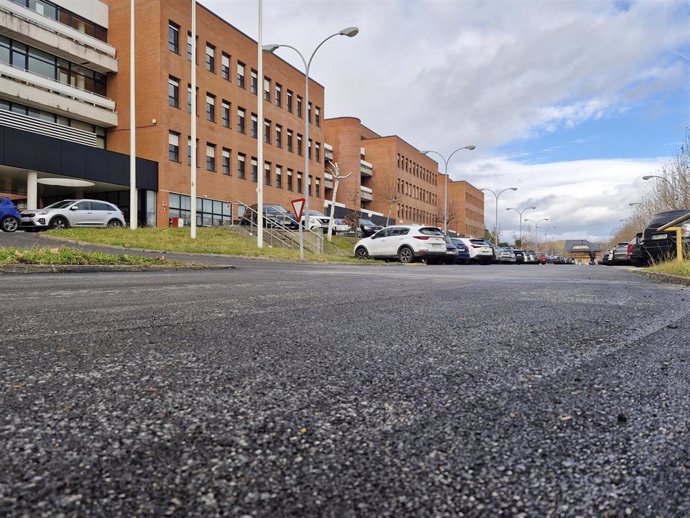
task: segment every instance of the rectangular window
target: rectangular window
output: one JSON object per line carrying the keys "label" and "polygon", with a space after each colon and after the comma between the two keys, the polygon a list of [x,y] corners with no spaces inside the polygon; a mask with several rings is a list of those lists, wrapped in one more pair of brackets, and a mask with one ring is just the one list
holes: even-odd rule
{"label": "rectangular window", "polygon": [[293,92],[289,90],[287,90],[286,98],[287,108],[288,112],[292,113],[293,111]]}
{"label": "rectangular window", "polygon": [[215,122],[215,98],[212,94],[206,93],[206,118],[208,121]]}
{"label": "rectangular window", "polygon": [[215,156],[216,150],[216,146],[213,144],[207,143],[206,150],[206,169],[209,171],[215,172],[216,168],[216,160]]}
{"label": "rectangular window", "polygon": [[320,127],[320,109],[317,105],[315,108],[315,125],[318,127]]}
{"label": "rectangular window", "polygon": [[179,140],[180,134],[176,132],[169,131],[169,160],[176,162],[179,162]]}
{"label": "rectangular window", "polygon": [[237,85],[242,88],[245,88],[245,66],[243,63],[239,62],[237,64]]}
{"label": "rectangular window", "polygon": [[297,192],[301,193],[303,192],[303,188],[302,177],[303,177],[302,173],[298,172],[297,175]]}
{"label": "rectangular window", "polygon": [[246,133],[245,124],[245,110],[241,108],[238,108],[237,114],[238,118],[238,131],[241,133]]}
{"label": "rectangular window", "polygon": [[168,31],[168,42],[169,50],[179,55],[179,33],[180,27],[172,22],[169,22]]}
{"label": "rectangular window", "polygon": [[317,141],[317,143],[315,143],[315,161],[318,163],[320,163],[320,145]]}
{"label": "rectangular window", "polygon": [[[191,159],[192,151],[191,141],[191,137],[188,137],[187,154],[187,165],[191,165],[192,161]],[[198,139],[196,140],[195,151],[195,162],[197,168],[199,163],[198,146]]]}
{"label": "rectangular window", "polygon": [[221,58],[221,77],[226,80],[230,81],[230,56],[223,52]]}
{"label": "rectangular window", "polygon": [[281,107],[282,107],[282,87],[280,84],[276,83],[275,88],[275,102],[276,106]]}
{"label": "rectangular window", "polygon": [[254,182],[258,182],[258,162],[256,158],[252,156],[251,163],[251,180]]}
{"label": "rectangular window", "polygon": [[253,94],[257,94],[258,90],[258,73],[256,70],[252,69],[250,73],[251,74],[250,85],[250,92]]}
{"label": "rectangular window", "polygon": [[293,131],[288,129],[287,132],[287,149],[289,152],[293,152]]}
{"label": "rectangular window", "polygon": [[230,176],[231,172],[230,168],[231,160],[231,150],[226,148],[222,148],[222,174],[225,175]]}
{"label": "rectangular window", "polygon": [[179,80],[169,75],[168,88],[168,99],[169,105],[179,109]]}
{"label": "rectangular window", "polygon": [[270,90],[271,82],[270,78],[264,78],[264,100],[270,102],[271,100],[271,95]]}
{"label": "rectangular window", "polygon": [[276,124],[275,129],[275,143],[276,147],[281,148],[282,148],[282,126]]}
{"label": "rectangular window", "polygon": [[227,128],[230,128],[230,121],[231,105],[227,100],[222,100],[222,110],[221,115],[222,121],[222,125]]}
{"label": "rectangular window", "polygon": [[[187,37],[187,57],[188,61],[192,62],[192,36],[190,32],[188,32]],[[195,64],[197,62],[196,58],[195,60]],[[194,48],[196,54],[196,47],[195,49]]]}
{"label": "rectangular window", "polygon": [[[187,92],[188,94],[187,105],[188,113],[191,113],[192,109],[192,94],[191,85],[188,84]],[[196,115],[199,116],[198,109],[198,102],[199,90],[197,86],[196,92],[196,96],[195,107]]]}
{"label": "rectangular window", "polygon": [[271,184],[271,163],[267,162],[265,162],[264,167],[264,184],[268,186],[272,185]]}
{"label": "rectangular window", "polygon": [[237,160],[237,169],[238,177],[241,179],[245,179],[246,175],[245,174],[245,167],[246,155],[242,154],[243,153],[238,153]]}
{"label": "rectangular window", "polygon": [[275,187],[278,188],[282,188],[282,166],[276,165],[275,170]]}
{"label": "rectangular window", "polygon": [[251,117],[251,137],[253,138],[257,138],[258,134],[258,116],[252,112]]}
{"label": "rectangular window", "polygon": [[290,168],[287,171],[287,187],[288,191],[293,191],[293,172]]}
{"label": "rectangular window", "polygon": [[311,101],[308,105],[307,113],[308,121],[310,124],[312,121],[312,104]]}
{"label": "rectangular window", "polygon": [[297,135],[296,139],[297,147],[297,154],[301,156],[303,154],[302,143],[302,135],[298,134]]}
{"label": "rectangular window", "polygon": [[215,72],[215,47],[207,42],[206,45],[206,69],[211,72]]}
{"label": "rectangular window", "polygon": [[297,116],[301,118],[302,116],[302,108],[303,100],[301,96],[297,96]]}
{"label": "rectangular window", "polygon": [[320,192],[321,192],[320,180],[321,179],[317,178],[315,180],[315,195],[316,197],[320,197],[321,196]]}
{"label": "rectangular window", "polygon": [[265,143],[270,144],[271,144],[271,121],[269,120],[265,120],[264,123],[264,139]]}
{"label": "rectangular window", "polygon": [[307,149],[308,159],[311,160],[312,156],[312,141],[313,140],[309,139]]}

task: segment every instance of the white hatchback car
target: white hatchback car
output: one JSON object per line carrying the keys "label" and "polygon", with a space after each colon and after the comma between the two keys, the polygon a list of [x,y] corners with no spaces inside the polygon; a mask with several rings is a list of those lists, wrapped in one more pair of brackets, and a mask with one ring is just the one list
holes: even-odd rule
{"label": "white hatchback car", "polygon": [[403,263],[410,263],[418,259],[436,259],[440,261],[446,257],[446,243],[442,231],[436,227],[417,225],[395,225],[380,230],[372,235],[357,242],[354,248],[355,257],[363,259],[367,258],[396,259]]}
{"label": "white hatchback car", "polygon": [[71,199],[57,202],[40,209],[25,210],[21,214],[20,229],[31,231],[50,229],[62,229],[72,227],[125,227],[125,219],[121,210],[113,204],[101,200],[79,199]]}
{"label": "white hatchback car", "polygon": [[487,264],[491,263],[494,257],[494,253],[492,247],[485,240],[476,238],[459,238],[468,248],[470,255],[470,262],[478,262],[482,264]]}

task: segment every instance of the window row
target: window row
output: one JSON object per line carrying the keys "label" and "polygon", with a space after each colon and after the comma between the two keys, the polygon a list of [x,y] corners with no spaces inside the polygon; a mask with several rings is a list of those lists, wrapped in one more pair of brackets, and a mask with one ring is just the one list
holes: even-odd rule
{"label": "window row", "polygon": [[[231,224],[231,207],[229,203],[223,201],[197,197],[196,203],[197,224],[201,226],[214,226],[227,225]],[[182,218],[188,224],[191,220],[191,197],[186,195],[170,193],[169,198],[169,216]]]}
{"label": "window row", "polygon": [[431,171],[413,161],[399,154],[397,156],[397,165],[398,169],[405,171],[423,180],[424,181],[433,185],[437,185],[437,173]]}
{"label": "window row", "polygon": [[436,225],[437,221],[437,215],[431,212],[404,205],[398,205],[397,217],[400,223],[404,222],[412,222],[425,225]]}
{"label": "window row", "polygon": [[397,192],[428,204],[436,205],[438,198],[436,194],[413,184],[398,178],[397,183]]}
{"label": "window row", "polygon": [[0,35],[0,63],[4,63],[19,69],[26,71],[57,81],[63,84],[89,91],[104,96],[106,95],[106,76],[102,74],[24,44]]}
{"label": "window row", "polygon": [[[267,102],[272,102],[279,107],[284,107],[290,113],[295,113],[299,118],[304,118],[304,101],[301,95],[295,95],[292,90],[286,89],[284,94],[283,86],[279,83],[273,84],[271,78],[265,76],[263,80],[263,99]],[[231,55],[221,50],[220,55],[220,76],[230,82],[235,81],[238,87],[247,89],[246,81],[247,65],[240,61],[236,61],[235,74],[233,79],[231,71]],[[180,55],[180,26],[169,20],[168,33],[168,47],[171,52]],[[206,42],[205,47],[205,69],[212,73],[216,73],[218,51],[213,44]],[[306,110],[309,123],[313,123],[319,128],[321,121],[321,108],[309,102]],[[258,72],[252,68],[249,72],[249,91],[258,96],[259,84]],[[187,60],[192,61],[192,48],[191,33],[187,32]]]}
{"label": "window row", "polygon": [[59,22],[79,31],[80,32],[96,38],[103,42],[107,42],[107,30],[104,28],[61,7],[53,3],[46,0],[10,0],[11,2],[29,9],[40,15]]}

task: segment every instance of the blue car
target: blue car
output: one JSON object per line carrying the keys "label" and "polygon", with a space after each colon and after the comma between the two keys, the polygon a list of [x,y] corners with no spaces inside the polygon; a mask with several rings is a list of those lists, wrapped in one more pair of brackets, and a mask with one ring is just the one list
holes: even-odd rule
{"label": "blue car", "polygon": [[451,243],[454,245],[458,253],[456,262],[460,264],[469,264],[470,258],[470,254],[469,250],[467,246],[461,239],[455,238],[450,238]]}
{"label": "blue car", "polygon": [[4,197],[0,197],[0,229],[5,232],[15,232],[19,226],[21,216],[19,211],[12,201]]}

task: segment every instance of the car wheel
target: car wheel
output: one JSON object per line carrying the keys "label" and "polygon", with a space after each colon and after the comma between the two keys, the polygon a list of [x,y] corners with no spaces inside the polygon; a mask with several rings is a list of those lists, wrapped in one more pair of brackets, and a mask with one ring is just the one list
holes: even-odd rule
{"label": "car wheel", "polygon": [[355,257],[359,259],[368,259],[369,257],[368,251],[364,247],[360,247],[356,249],[355,253]]}
{"label": "car wheel", "polygon": [[107,226],[110,228],[119,228],[123,226],[122,222],[119,220],[115,219],[108,221]]}
{"label": "car wheel", "polygon": [[0,228],[5,232],[12,232],[16,231],[19,226],[19,221],[16,217],[12,216],[8,216],[1,221]]}
{"label": "car wheel", "polygon": [[69,228],[69,224],[67,220],[65,218],[61,217],[55,217],[55,218],[51,220],[50,225],[49,225],[51,229],[67,229]]}
{"label": "car wheel", "polygon": [[406,264],[414,262],[414,254],[411,248],[404,246],[399,249],[398,254],[398,258],[401,263]]}

